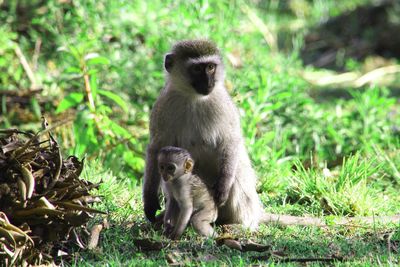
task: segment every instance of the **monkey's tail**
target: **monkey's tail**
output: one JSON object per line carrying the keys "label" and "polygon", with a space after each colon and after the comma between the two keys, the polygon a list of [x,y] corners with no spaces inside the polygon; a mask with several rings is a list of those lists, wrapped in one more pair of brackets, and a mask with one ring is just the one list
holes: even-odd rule
{"label": "monkey's tail", "polygon": [[367,225],[382,224],[400,224],[400,215],[388,216],[382,216],[360,217],[340,217],[327,220],[323,218],[304,216],[305,217],[287,215],[266,213],[264,212],[260,222],[265,224],[269,224],[273,223],[281,225],[293,225],[310,226],[325,227],[329,225],[344,225],[342,226],[349,225],[362,224]]}
{"label": "monkey's tail", "polygon": [[316,226],[321,227],[326,226],[325,220],[320,218],[314,217],[305,217],[295,216],[280,214],[276,214],[266,213],[264,212],[262,217],[261,219],[261,223],[268,224],[273,224],[286,225],[284,226],[291,225],[313,226]]}

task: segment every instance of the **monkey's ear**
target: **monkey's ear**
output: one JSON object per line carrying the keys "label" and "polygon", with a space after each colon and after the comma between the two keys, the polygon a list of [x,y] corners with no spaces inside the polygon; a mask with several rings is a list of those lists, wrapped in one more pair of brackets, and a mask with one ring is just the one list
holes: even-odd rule
{"label": "monkey's ear", "polygon": [[185,172],[185,173],[189,173],[192,172],[194,164],[193,160],[191,159],[187,159],[185,162],[184,166]]}
{"label": "monkey's ear", "polygon": [[174,62],[174,55],[171,53],[167,54],[166,53],[165,59],[165,61],[164,65],[167,72],[170,72],[173,66]]}

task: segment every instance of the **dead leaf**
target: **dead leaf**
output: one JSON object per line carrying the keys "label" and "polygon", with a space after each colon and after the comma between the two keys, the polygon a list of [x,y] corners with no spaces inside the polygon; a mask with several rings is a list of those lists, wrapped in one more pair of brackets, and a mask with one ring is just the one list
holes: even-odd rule
{"label": "dead leaf", "polygon": [[139,249],[143,251],[159,251],[166,246],[161,242],[148,239],[133,239],[133,242],[135,246]]}
{"label": "dead leaf", "polygon": [[244,250],[243,249],[239,241],[232,239],[224,239],[223,242],[223,244],[230,248],[235,249],[240,251]]}
{"label": "dead leaf", "polygon": [[[54,247],[73,241],[74,235],[77,241],[88,220],[98,211],[89,207],[90,203],[99,202],[99,197],[90,195],[90,190],[98,188],[98,184],[93,184],[78,177],[83,167],[83,162],[74,157],[63,160],[58,144],[47,129],[36,134],[32,134],[14,129],[0,131],[0,186],[0,210],[5,213],[0,212],[0,246],[1,261],[5,260],[8,265],[26,266],[39,263],[44,264],[51,264],[57,256],[57,251]],[[79,242],[82,249],[84,243]],[[44,136],[44,140],[39,139]],[[10,224],[10,220],[14,225]]]}
{"label": "dead leaf", "polygon": [[249,240],[245,242],[242,242],[242,247],[243,251],[249,251],[264,252],[270,250],[271,247],[269,245],[265,245],[253,242],[254,241]]}

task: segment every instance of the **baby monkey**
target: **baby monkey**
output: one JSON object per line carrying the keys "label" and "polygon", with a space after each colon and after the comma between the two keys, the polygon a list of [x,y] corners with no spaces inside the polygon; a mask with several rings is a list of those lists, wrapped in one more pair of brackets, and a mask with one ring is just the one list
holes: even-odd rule
{"label": "baby monkey", "polygon": [[195,230],[200,234],[209,237],[214,234],[214,230],[211,224],[217,219],[217,208],[211,193],[207,187],[198,176],[192,173],[194,165],[194,161],[188,151],[182,148],[168,146],[161,149],[158,154],[158,167],[162,180],[162,186],[166,199],[166,208],[164,218],[164,223],[165,233],[172,239],[179,239],[190,221]]}

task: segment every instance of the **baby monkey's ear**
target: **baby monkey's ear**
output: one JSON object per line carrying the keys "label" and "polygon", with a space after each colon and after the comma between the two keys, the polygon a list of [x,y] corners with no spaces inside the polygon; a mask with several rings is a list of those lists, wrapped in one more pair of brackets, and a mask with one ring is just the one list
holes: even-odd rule
{"label": "baby monkey's ear", "polygon": [[185,173],[191,173],[193,169],[194,165],[194,161],[193,160],[189,158],[189,159],[186,160],[184,165]]}

